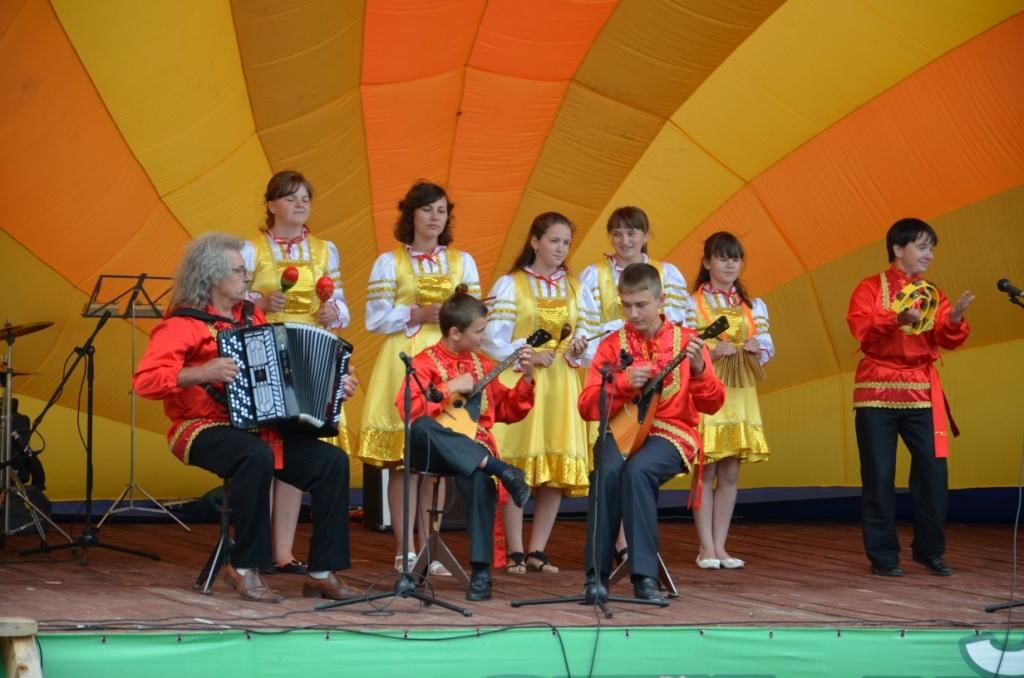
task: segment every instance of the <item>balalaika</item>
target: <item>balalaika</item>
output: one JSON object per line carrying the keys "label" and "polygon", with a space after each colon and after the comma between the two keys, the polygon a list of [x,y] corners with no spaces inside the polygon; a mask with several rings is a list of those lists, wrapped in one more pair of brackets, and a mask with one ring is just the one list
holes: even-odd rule
{"label": "balalaika", "polygon": [[235,428],[250,429],[273,423],[290,423],[313,431],[320,436],[336,435],[339,431],[340,411],[344,398],[343,379],[348,373],[353,346],[327,330],[310,325],[295,323],[276,323],[220,331],[217,337],[220,356],[234,359],[241,371],[226,389],[230,421]]}
{"label": "balalaika", "polygon": [[[642,387],[639,394],[624,405],[611,419],[608,426],[620,452],[631,455],[641,447],[648,436],[654,421],[656,411],[660,401],[664,381],[680,363],[688,357],[685,347],[661,370],[647,381]],[[728,318],[721,316],[699,334],[699,339],[704,340],[717,336],[728,329]]]}

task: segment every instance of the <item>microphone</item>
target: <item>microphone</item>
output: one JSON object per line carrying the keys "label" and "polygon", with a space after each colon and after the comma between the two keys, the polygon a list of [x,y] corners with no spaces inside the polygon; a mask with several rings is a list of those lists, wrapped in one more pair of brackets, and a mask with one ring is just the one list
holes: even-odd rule
{"label": "microphone", "polygon": [[241,316],[245,327],[252,327],[255,308],[255,303],[247,299],[242,302]]}
{"label": "microphone", "polygon": [[400,352],[399,355],[400,360],[405,364],[407,368],[411,369],[412,365],[411,366],[412,361],[411,357],[404,352]]}
{"label": "microphone", "polygon": [[1008,279],[1004,278],[997,281],[997,289],[1009,295],[1011,299],[1024,296],[1024,291],[1012,285]]}
{"label": "microphone", "polygon": [[633,364],[633,356],[623,347],[620,351],[620,369],[624,369],[628,367]]}
{"label": "microphone", "polygon": [[442,402],[444,398],[441,392],[436,387],[432,381],[428,385],[428,399],[433,403],[438,403]]}

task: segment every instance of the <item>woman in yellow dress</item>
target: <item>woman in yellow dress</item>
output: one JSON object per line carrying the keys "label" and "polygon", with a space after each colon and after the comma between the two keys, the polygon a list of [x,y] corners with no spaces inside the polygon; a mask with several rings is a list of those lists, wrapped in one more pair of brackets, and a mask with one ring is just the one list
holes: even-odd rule
{"label": "woman in yellow dress", "polygon": [[[564,266],[574,231],[571,222],[561,214],[550,212],[535,217],[523,249],[510,272],[497,280],[490,293],[490,314],[483,347],[495,360],[502,360],[522,347],[527,337],[537,329],[546,329],[554,338],[534,352],[535,406],[524,420],[513,425],[496,424],[493,430],[504,461],[525,471],[528,483],[534,488],[535,508],[529,551],[523,552],[523,509],[508,501],[503,509],[508,555],[507,573],[523,574],[530,570],[555,573],[559,569],[548,561],[545,551],[563,494],[578,496],[587,494],[590,458],[585,425],[576,408],[581,386],[579,375],[569,361],[578,361],[587,347],[585,338],[571,336],[578,319],[577,296],[578,285]],[[519,376],[508,370],[500,378],[511,385]],[[569,326],[569,335],[561,339],[564,327]]]}
{"label": "woman in yellow dress", "polygon": [[[617,287],[621,272],[626,266],[636,263],[649,263],[657,268],[661,276],[665,302],[662,311],[668,321],[694,329],[696,322],[695,314],[684,277],[676,265],[651,259],[646,252],[651,232],[649,220],[645,212],[637,206],[623,206],[613,211],[607,222],[607,230],[613,251],[597,263],[587,266],[580,275],[579,321],[575,336],[590,338],[582,363],[589,366],[600,340],[607,334],[618,330],[626,323]],[[621,528],[615,545],[617,562],[624,560],[627,551],[624,532]],[[590,422],[588,426],[588,439],[591,449],[596,442],[598,434],[598,422]]]}
{"label": "woman in yellow dress", "polygon": [[729,232],[717,232],[705,240],[700,270],[694,285],[694,302],[699,326],[704,327],[723,314],[729,319],[729,330],[708,342],[716,372],[726,385],[726,400],[717,414],[702,416],[700,427],[705,458],[700,506],[693,512],[700,542],[697,564],[702,569],[737,569],[745,566],[745,561],[731,556],[725,548],[736,500],[740,464],[762,461],[770,455],[764,435],[755,380],[763,377],[762,367],[774,356],[775,348],[770,335],[767,308],[761,299],[751,298],[739,278],[744,262],[744,249],[738,238]]}
{"label": "woman in yellow dress", "polygon": [[[366,301],[366,326],[369,331],[386,336],[370,380],[364,405],[357,456],[364,462],[379,467],[400,468],[404,450],[403,423],[395,406],[395,399],[404,382],[404,365],[398,358],[400,351],[412,357],[441,338],[438,320],[439,306],[463,283],[470,294],[480,297],[479,274],[474,260],[469,254],[452,248],[452,216],[454,208],[443,188],[433,183],[421,181],[412,186],[398,206],[400,213],[394,233],[400,246],[377,257],[371,271]],[[408,532],[408,544],[412,545],[414,523],[401,513],[404,484],[401,473],[390,473],[387,492],[396,542],[395,568],[402,569],[402,529]],[[417,476],[410,488],[410,507],[420,506],[420,522],[424,528],[428,523],[429,491],[419,497]],[[432,574],[448,574],[439,563],[431,563]],[[405,553],[411,567],[416,553]],[[421,542],[427,530],[420,529]]]}
{"label": "woman in yellow dress", "polygon": [[[266,209],[265,226],[256,240],[244,242],[242,254],[246,267],[253,279],[249,296],[266,315],[268,323],[289,322],[311,324],[333,330],[342,329],[350,323],[350,315],[341,286],[339,254],[334,244],[311,235],[307,226],[312,207],[313,186],[297,171],[282,171],[271,177],[265,193]],[[302,500],[302,491],[277,479],[273,485],[272,533],[274,572],[302,574],[307,569],[293,554],[294,538]],[[321,302],[316,291],[317,282],[328,277],[334,290],[326,301]],[[350,449],[346,424],[342,411],[341,430],[336,440],[329,441],[346,450]],[[282,290],[282,273],[290,267],[297,271],[298,279],[286,292]]]}

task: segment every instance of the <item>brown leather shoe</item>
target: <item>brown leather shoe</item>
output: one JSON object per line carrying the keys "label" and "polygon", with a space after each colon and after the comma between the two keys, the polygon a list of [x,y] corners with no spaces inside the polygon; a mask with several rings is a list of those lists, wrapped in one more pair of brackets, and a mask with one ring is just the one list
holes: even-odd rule
{"label": "brown leather shoe", "polygon": [[224,581],[240,594],[243,598],[257,602],[280,603],[285,599],[264,584],[260,576],[258,568],[251,568],[243,575],[230,565],[225,565],[222,576]]}
{"label": "brown leather shoe", "polygon": [[347,586],[342,579],[332,571],[325,579],[316,579],[310,576],[305,577],[303,585],[303,597],[326,598],[336,600],[341,600],[356,597],[362,594]]}

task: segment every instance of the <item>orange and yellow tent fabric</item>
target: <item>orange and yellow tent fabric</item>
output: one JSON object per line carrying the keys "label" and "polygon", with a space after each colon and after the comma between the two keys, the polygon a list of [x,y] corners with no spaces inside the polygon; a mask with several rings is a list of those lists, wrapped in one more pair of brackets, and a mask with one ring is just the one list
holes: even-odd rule
{"label": "orange and yellow tent fabric", "polygon": [[[10,0],[0,4],[0,209],[3,317],[15,324],[51,320],[55,326],[15,341],[14,366],[37,373],[14,381],[24,411],[35,417],[60,380],[66,355],[89,335],[96,322],[80,315],[99,274],[169,275],[189,238],[212,229],[252,238],[262,218],[261,192],[272,172],[292,168],[304,172],[318,189],[311,229],[338,244],[354,323],[344,334],[357,348],[356,368],[368,376],[380,342],[362,326],[366,283],[375,255],[390,248],[397,201],[412,182],[423,177],[447,186],[456,206],[456,243],[476,257],[485,288],[510,266],[536,213],[558,209],[578,227],[570,263],[578,271],[609,249],[604,222],[613,208],[634,203],[649,212],[655,232],[650,251],[695,275],[702,238],[720,228],[738,233],[748,249],[747,284],[768,303],[778,352],[761,393],[773,460],[745,471],[744,487],[856,486],[859,480],[850,401],[856,345],[843,322],[849,293],[859,279],[885,267],[884,230],[897,218],[914,214],[933,222],[942,240],[930,276],[952,295],[970,287],[979,297],[967,316],[975,329],[967,347],[945,357],[940,369],[963,434],[953,445],[952,487],[1012,486],[1022,439],[1019,384],[1024,383],[1024,315],[995,290],[996,278],[1024,282],[1024,1],[870,0],[495,0],[296,2],[289,0]],[[96,338],[96,497],[115,497],[126,480],[130,439],[132,350],[140,355],[153,321],[115,320]],[[206,473],[181,467],[165,450],[160,405],[136,402],[137,481],[158,497],[188,496],[211,484]],[[58,500],[83,496],[77,377],[43,423],[50,496]],[[359,422],[360,397],[349,406],[349,422]]]}

